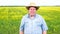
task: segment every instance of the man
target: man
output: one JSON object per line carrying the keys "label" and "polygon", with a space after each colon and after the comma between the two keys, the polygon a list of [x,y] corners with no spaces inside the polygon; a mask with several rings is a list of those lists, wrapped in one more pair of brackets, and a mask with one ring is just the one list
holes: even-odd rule
{"label": "man", "polygon": [[42,17],[43,16],[41,16],[37,14],[36,15],[36,11],[37,11],[39,7],[35,6],[29,6],[27,8],[28,10],[28,14],[24,15],[26,16],[23,16],[20,27],[20,34],[47,34],[48,27],[47,27],[46,23]]}

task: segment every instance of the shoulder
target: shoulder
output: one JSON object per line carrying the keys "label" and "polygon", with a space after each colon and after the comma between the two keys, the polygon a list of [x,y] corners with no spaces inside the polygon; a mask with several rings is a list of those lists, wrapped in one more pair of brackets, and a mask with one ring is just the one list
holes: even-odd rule
{"label": "shoulder", "polygon": [[37,14],[36,14],[38,18],[43,18],[41,15]]}
{"label": "shoulder", "polygon": [[25,14],[22,18],[22,19],[26,19],[28,16],[28,14]]}

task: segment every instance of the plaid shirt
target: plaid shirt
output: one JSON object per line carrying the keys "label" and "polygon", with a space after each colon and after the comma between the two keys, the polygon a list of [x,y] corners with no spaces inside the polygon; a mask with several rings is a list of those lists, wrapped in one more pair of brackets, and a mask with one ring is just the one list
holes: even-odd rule
{"label": "plaid shirt", "polygon": [[24,31],[24,34],[42,34],[42,32],[48,30],[48,28],[45,21],[42,17],[43,16],[41,16],[37,14],[35,15],[34,19],[30,19],[28,14],[24,16],[23,16],[20,27],[20,31]]}

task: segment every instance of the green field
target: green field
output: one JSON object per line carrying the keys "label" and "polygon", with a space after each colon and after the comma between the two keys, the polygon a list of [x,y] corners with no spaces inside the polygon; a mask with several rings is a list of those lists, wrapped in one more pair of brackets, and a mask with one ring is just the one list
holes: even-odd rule
{"label": "green field", "polygon": [[[0,7],[0,34],[19,34],[19,29],[21,20],[23,15],[27,14],[28,11],[27,10],[25,7]],[[48,28],[49,28],[47,33],[50,34],[60,34],[60,7],[56,6],[42,6],[38,9],[37,14],[38,14],[42,15],[46,22],[48,26]]]}

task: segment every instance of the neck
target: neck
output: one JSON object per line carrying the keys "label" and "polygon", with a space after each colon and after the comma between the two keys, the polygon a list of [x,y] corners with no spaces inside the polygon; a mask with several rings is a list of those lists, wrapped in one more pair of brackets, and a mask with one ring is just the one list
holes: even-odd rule
{"label": "neck", "polygon": [[30,15],[30,17],[32,20],[35,16],[36,15]]}
{"label": "neck", "polygon": [[34,15],[30,15],[30,17],[34,17]]}

